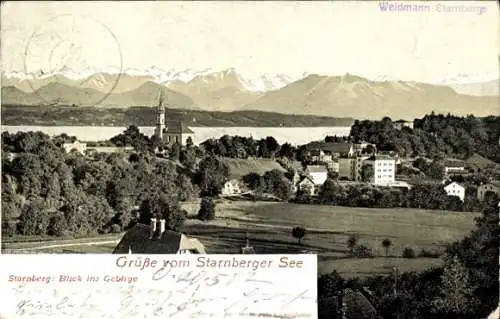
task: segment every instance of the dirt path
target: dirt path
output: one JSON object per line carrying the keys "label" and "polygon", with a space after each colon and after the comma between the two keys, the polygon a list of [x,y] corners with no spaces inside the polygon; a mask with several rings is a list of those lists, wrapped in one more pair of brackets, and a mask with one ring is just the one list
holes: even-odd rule
{"label": "dirt path", "polygon": [[20,251],[36,250],[45,249],[58,248],[76,246],[89,246],[93,245],[110,244],[112,243],[117,244],[119,241],[119,239],[115,240],[102,241],[86,242],[67,243],[63,244],[56,244],[48,245],[34,246],[22,248],[4,248],[4,250],[9,251],[15,252]]}

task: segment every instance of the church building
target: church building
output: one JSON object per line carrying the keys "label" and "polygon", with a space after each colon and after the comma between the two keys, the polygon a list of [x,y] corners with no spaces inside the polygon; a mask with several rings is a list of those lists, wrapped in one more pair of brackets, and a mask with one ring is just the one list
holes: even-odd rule
{"label": "church building", "polygon": [[160,97],[159,102],[157,108],[156,121],[155,136],[164,141],[168,144],[171,145],[176,142],[182,145],[186,145],[188,139],[191,138],[192,141],[194,141],[194,132],[187,127],[183,125],[182,121],[178,120],[167,120],[166,112],[165,107],[163,104],[163,91],[160,91]]}

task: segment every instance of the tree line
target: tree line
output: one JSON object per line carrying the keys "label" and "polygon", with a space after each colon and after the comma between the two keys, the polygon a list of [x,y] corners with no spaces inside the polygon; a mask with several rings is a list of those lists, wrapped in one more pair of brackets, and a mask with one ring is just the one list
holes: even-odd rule
{"label": "tree line", "polygon": [[[181,227],[186,215],[180,208],[179,202],[200,196],[217,195],[228,176],[228,169],[217,157],[205,156],[203,152],[193,146],[187,146],[179,149],[179,160],[168,160],[147,152],[100,154],[85,156],[74,151],[67,153],[60,147],[63,142],[71,142],[72,138],[64,135],[52,138],[40,132],[19,132],[14,135],[4,131],[2,138],[2,234],[8,236],[16,235],[43,236],[47,235],[56,236],[85,235],[122,231],[136,221],[148,221],[151,216],[166,218],[169,230]],[[139,207],[140,216],[136,215],[134,208]],[[15,153],[15,158],[10,157],[9,153]],[[130,132],[126,131],[123,135],[129,136]],[[136,137],[131,143],[138,142]]]}
{"label": "tree line", "polygon": [[356,120],[351,129],[350,135],[353,141],[366,141],[377,145],[379,150],[394,151],[403,156],[417,157],[421,156],[434,157],[454,157],[466,159],[475,153],[479,154],[496,162],[500,162],[500,148],[499,144],[500,134],[500,116],[490,116],[483,118],[478,118],[471,115],[464,117],[431,113],[420,119],[415,119],[413,129],[404,126],[401,130],[395,128],[391,119],[387,116],[380,121]]}

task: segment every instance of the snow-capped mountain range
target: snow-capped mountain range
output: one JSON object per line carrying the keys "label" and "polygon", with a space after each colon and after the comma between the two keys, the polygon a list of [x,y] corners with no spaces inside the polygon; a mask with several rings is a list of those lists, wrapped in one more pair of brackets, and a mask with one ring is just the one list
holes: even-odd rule
{"label": "snow-capped mountain range", "polygon": [[388,115],[400,118],[415,117],[435,111],[456,114],[490,115],[499,113],[498,80],[471,84],[429,84],[412,81],[401,81],[383,77],[371,79],[352,74],[334,75],[303,74],[295,78],[280,74],[245,77],[233,68],[220,71],[209,69],[198,71],[189,69],[179,70],[174,69],[166,71],[156,67],[145,70],[126,69],[121,72],[117,69],[107,69],[96,71],[88,69],[77,72],[68,68],[53,72],[41,72],[26,74],[19,72],[2,72],[2,101],[3,105],[32,105],[87,106],[127,108],[133,106],[157,106],[160,89],[165,92],[168,107],[180,109],[193,109],[211,111],[232,111],[253,110],[293,114],[365,118],[378,118]]}
{"label": "snow-capped mountain range", "polygon": [[[63,77],[70,81],[83,82],[92,77],[100,77],[100,75],[128,77],[133,77],[142,78],[168,87],[171,82],[179,82],[188,83],[194,80],[208,82],[208,77],[212,80],[221,80],[225,77],[232,76],[240,83],[242,89],[252,92],[265,92],[279,89],[297,80],[283,74],[271,75],[262,75],[255,77],[246,77],[237,72],[234,68],[218,71],[208,68],[203,70],[181,69],[166,70],[153,66],[144,70],[132,69],[107,68],[98,71],[90,69],[75,71],[66,67],[60,70],[49,72],[38,71],[34,73],[15,72],[2,72],[2,80],[8,85],[15,82],[34,81],[38,81],[55,77]],[[302,76],[307,76],[307,73]]]}

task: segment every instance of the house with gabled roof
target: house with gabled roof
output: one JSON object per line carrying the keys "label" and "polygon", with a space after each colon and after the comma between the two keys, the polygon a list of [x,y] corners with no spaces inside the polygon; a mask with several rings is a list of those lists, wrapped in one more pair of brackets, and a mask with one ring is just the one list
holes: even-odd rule
{"label": "house with gabled roof", "polygon": [[233,179],[226,181],[223,186],[221,191],[221,195],[227,195],[225,196],[240,194],[243,192],[242,189],[242,183],[237,179]]}
{"label": "house with gabled roof", "polygon": [[341,143],[329,142],[321,146],[321,150],[326,154],[328,154],[335,158],[336,157],[349,157],[354,155],[354,148],[352,143]]}
{"label": "house with gabled roof", "polygon": [[459,197],[461,201],[464,201],[465,196],[465,192],[466,188],[465,186],[461,184],[456,182],[453,182],[448,184],[443,188],[448,196],[455,196]]}
{"label": "house with gabled roof", "polygon": [[500,181],[491,181],[491,182],[480,185],[477,190],[477,196],[478,200],[483,201],[484,201],[485,198],[488,192],[490,192],[496,194],[499,198],[500,196]]}
{"label": "house with gabled roof", "polygon": [[112,254],[206,254],[205,247],[197,239],[191,238],[181,233],[165,229],[165,219],[160,219],[152,218],[149,225],[138,223],[128,230],[121,239]]}

